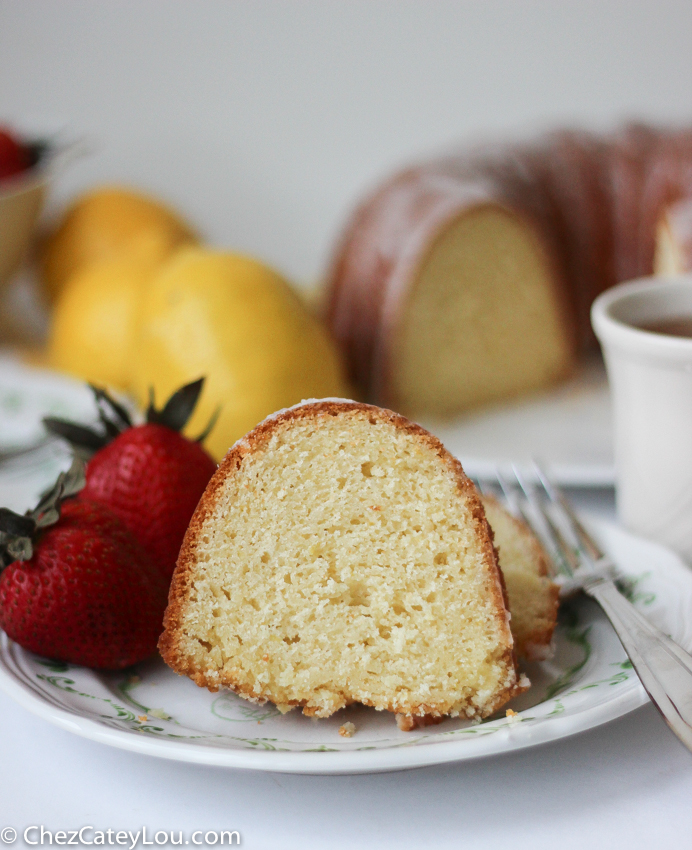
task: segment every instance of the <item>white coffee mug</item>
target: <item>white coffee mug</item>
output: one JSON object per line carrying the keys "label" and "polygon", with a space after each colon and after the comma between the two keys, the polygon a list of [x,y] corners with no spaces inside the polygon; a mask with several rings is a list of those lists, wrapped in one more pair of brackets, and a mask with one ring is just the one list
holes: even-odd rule
{"label": "white coffee mug", "polygon": [[664,543],[692,561],[692,338],[650,332],[642,327],[681,317],[692,318],[692,275],[674,278],[647,278],[614,287],[597,298],[592,307],[592,324],[603,349],[612,396],[615,436],[616,492],[618,515],[625,526],[637,533]]}

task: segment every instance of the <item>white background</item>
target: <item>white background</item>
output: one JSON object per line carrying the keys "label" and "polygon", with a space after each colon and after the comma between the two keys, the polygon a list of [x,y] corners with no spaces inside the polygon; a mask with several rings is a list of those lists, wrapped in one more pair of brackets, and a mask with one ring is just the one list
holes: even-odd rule
{"label": "white background", "polygon": [[0,118],[66,126],[94,138],[99,152],[66,174],[57,189],[58,200],[100,180],[125,181],[156,192],[178,205],[214,244],[257,254],[302,283],[320,275],[331,243],[361,191],[400,163],[470,137],[494,137],[566,122],[607,127],[628,116],[661,121],[688,121],[692,116],[692,3],[687,0],[479,0],[472,2],[346,0],[213,2],[209,0],[0,0]]}
{"label": "white background", "polygon": [[[96,140],[98,151],[66,172],[54,192],[54,205],[97,181],[123,181],[154,191],[178,205],[214,244],[257,254],[302,283],[320,276],[332,242],[358,193],[396,165],[461,139],[527,132],[565,122],[605,128],[628,116],[658,121],[692,121],[692,4],[687,0],[504,2],[272,2],[0,0],[0,117],[22,124],[65,125]],[[0,826],[42,823],[54,830],[91,824],[104,829],[239,829],[246,848],[512,848],[682,848],[692,845],[692,757],[668,734],[652,707],[574,739],[479,763],[379,776],[311,778],[248,774],[173,764],[108,749],[48,726],[0,695]]]}

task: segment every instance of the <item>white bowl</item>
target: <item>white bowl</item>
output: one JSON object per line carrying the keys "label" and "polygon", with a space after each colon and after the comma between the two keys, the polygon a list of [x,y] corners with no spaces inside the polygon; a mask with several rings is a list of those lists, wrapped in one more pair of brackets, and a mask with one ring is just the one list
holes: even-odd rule
{"label": "white bowl", "polygon": [[52,173],[50,166],[51,157],[49,148],[41,156],[36,164],[25,171],[10,178],[0,181],[0,288],[4,287],[18,268],[29,244],[44,203]]}

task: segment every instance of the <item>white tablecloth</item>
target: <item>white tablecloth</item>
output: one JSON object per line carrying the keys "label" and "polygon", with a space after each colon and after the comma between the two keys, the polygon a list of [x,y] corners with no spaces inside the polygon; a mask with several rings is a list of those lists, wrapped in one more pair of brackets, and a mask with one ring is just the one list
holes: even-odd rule
{"label": "white tablecloth", "polygon": [[[478,850],[502,848],[626,849],[692,847],[692,756],[667,729],[651,704],[620,719],[573,738],[475,762],[377,775],[323,777],[252,773],[170,762],[117,750],[74,736],[33,716],[0,693],[0,766],[0,829],[11,825],[20,834],[14,846],[25,846],[21,836],[27,826],[43,826],[54,833],[93,825],[86,838],[108,829],[136,832],[146,827],[148,841],[159,830],[203,842],[206,831],[238,830],[243,847],[263,850],[354,848],[472,848]],[[578,504],[612,516],[612,496],[594,491],[577,497]],[[32,830],[28,838],[35,841],[41,833]]]}

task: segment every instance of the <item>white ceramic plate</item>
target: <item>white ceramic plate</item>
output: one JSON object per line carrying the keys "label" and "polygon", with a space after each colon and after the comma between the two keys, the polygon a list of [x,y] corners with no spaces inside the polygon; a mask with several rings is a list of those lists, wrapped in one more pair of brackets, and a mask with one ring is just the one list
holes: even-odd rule
{"label": "white ceramic plate", "polygon": [[[353,706],[326,720],[309,719],[294,711],[282,717],[271,705],[255,706],[228,692],[213,694],[174,674],[159,660],[153,660],[122,673],[106,674],[40,659],[21,649],[2,635],[0,642],[0,688],[34,713],[70,732],[117,747],[174,760],[245,769],[299,773],[353,773],[385,771],[458,761],[499,754],[573,735],[618,717],[644,703],[647,698],[610,625],[594,603],[580,598],[563,607],[553,660],[527,667],[534,686],[512,704],[519,717],[508,719],[504,714],[474,726],[456,719],[410,733],[399,732],[392,714]],[[692,573],[671,551],[629,535],[611,524],[591,523],[599,539],[625,573],[635,579],[634,603],[687,649],[692,649]],[[349,719],[358,729],[352,738],[339,737],[338,728]]]}
{"label": "white ceramic plate", "polygon": [[[47,437],[42,424],[42,417],[50,415],[86,422],[95,421],[96,411],[92,393],[84,383],[48,370],[32,368],[24,365],[17,359],[4,354],[0,358],[0,451],[34,445]],[[38,451],[30,453],[0,466],[0,505],[21,512],[34,506],[40,493],[54,480],[61,469],[68,468],[70,455],[68,448],[59,441],[54,441]]]}
{"label": "white ceramic plate", "polygon": [[602,362],[598,359],[585,363],[575,378],[545,394],[469,415],[453,423],[444,423],[425,420],[421,423],[438,436],[452,453],[459,457],[467,474],[475,478],[494,478],[497,468],[517,464],[529,478],[532,474],[532,459],[538,457],[550,470],[551,476],[556,482],[566,486],[611,486],[614,482],[611,411],[607,380]]}

